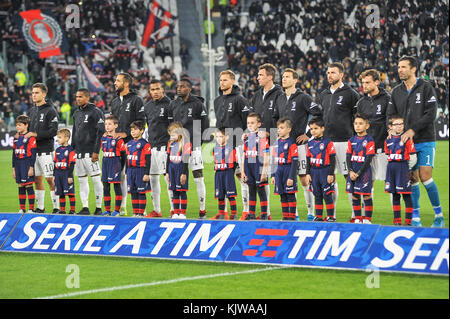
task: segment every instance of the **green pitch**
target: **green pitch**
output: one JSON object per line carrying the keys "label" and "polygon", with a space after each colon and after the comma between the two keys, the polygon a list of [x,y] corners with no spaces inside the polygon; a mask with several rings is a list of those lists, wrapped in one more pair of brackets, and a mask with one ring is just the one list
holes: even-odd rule
{"label": "green pitch", "polygon": [[[346,271],[274,267],[203,262],[151,260],[147,259],[90,256],[8,253],[0,253],[0,298],[35,298],[44,297],[67,298],[202,298],[210,299],[257,298],[406,298],[449,298],[449,277],[381,273],[373,280],[373,274],[360,271]],[[19,211],[17,188],[11,172],[11,151],[1,151],[0,156],[0,190],[0,212],[15,212]],[[439,189],[441,202],[447,228],[449,224],[449,142],[437,142],[436,162],[433,177]],[[391,226],[393,217],[389,196],[385,194],[383,182],[377,181],[375,185],[373,223]],[[217,203],[214,197],[214,173],[212,164],[205,163],[204,175],[207,193],[206,206],[208,218],[217,214]],[[339,196],[336,213],[338,222],[347,222],[351,214],[350,205],[345,189],[345,182],[342,176],[338,176]],[[188,196],[187,218],[197,218],[199,207],[195,185],[191,174]],[[421,185],[421,213],[423,226],[430,226],[433,221],[433,212],[425,190]],[[281,208],[279,197],[272,194],[270,198],[270,209],[274,220],[281,220]],[[161,176],[161,205],[164,218],[168,217],[170,208],[164,182]],[[306,210],[302,192],[298,192],[299,218],[306,221]],[[95,207],[95,199],[91,183],[90,208],[92,213]],[[47,192],[45,209],[48,213],[53,209]],[[148,194],[147,213],[152,210],[151,198]],[[237,200],[239,216],[242,209],[242,202],[239,196]],[[130,198],[127,202],[128,215],[132,215],[131,202]],[[77,212],[82,208],[77,191]],[[72,280],[77,270],[79,282]],[[79,181],[75,177],[76,189]],[[205,148],[211,149],[208,143]]]}

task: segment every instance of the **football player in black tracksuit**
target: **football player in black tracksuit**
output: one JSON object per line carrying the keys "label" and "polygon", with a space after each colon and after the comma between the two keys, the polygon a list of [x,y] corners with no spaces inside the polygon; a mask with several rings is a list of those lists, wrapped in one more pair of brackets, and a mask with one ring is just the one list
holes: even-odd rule
{"label": "football player in black tracksuit", "polygon": [[59,196],[55,195],[55,187],[53,173],[53,161],[54,141],[58,128],[58,117],[56,109],[51,103],[46,101],[48,89],[46,85],[42,83],[35,83],[32,87],[32,99],[35,105],[29,109],[29,114],[31,121],[29,127],[29,131],[25,136],[25,138],[35,137],[37,146],[35,168],[34,166],[35,182],[36,208],[36,213],[44,213],[45,188],[43,179],[45,178],[50,188],[50,193],[53,205],[53,213],[59,212]]}
{"label": "football player in black tracksuit", "polygon": [[313,101],[312,97],[296,87],[298,80],[298,73],[293,69],[289,68],[284,70],[282,77],[282,84],[284,91],[286,103],[279,110],[279,118],[286,117],[290,119],[293,123],[291,133],[291,137],[295,140],[298,145],[299,168],[298,173],[302,185],[308,213],[308,220],[310,221],[314,219],[314,196],[309,190],[309,186],[306,180],[306,145],[311,134],[306,134],[308,119],[311,116],[322,116],[322,110],[321,106]]}
{"label": "football player in black tracksuit", "polygon": [[[137,93],[131,89],[132,81],[132,77],[127,73],[119,73],[116,77],[114,84],[116,92],[119,95],[111,101],[111,108],[112,114],[116,116],[119,122],[115,137],[119,137],[123,139],[125,143],[132,139],[130,125],[133,121],[140,120],[145,121],[144,103],[141,97],[137,95]],[[121,177],[121,184],[122,194],[127,194],[127,184],[125,172],[125,167]],[[127,196],[123,196],[122,205],[120,212],[120,215],[126,215],[126,200]]]}
{"label": "football player in black tracksuit", "polygon": [[445,227],[445,223],[442,211],[438,188],[432,177],[432,173],[436,148],[436,139],[435,124],[437,108],[437,102],[435,90],[430,82],[416,77],[415,74],[418,66],[416,58],[409,56],[402,56],[398,63],[398,73],[402,83],[396,86],[393,90],[391,96],[391,100],[388,109],[388,117],[392,114],[398,114],[404,118],[404,132],[402,135],[402,142],[406,143],[407,139],[413,139],[417,155],[417,163],[412,169],[412,190],[413,212],[411,225],[416,226],[421,226],[419,198],[420,196],[420,187],[419,183],[421,181],[426,190],[435,214],[435,218],[432,227]]}
{"label": "football player in black tracksuit", "polygon": [[199,216],[200,220],[206,218],[205,201],[206,191],[203,174],[203,165],[201,144],[202,142],[202,134],[205,129],[209,128],[209,122],[208,113],[202,97],[192,95],[192,82],[188,79],[185,78],[180,80],[177,86],[177,98],[171,102],[171,108],[174,122],[180,122],[184,129],[188,131],[192,148],[192,154],[189,161],[189,167],[192,172],[197,188],[197,193],[200,206]]}
{"label": "football player in black tracksuit", "polygon": [[[256,91],[250,102],[252,109],[261,116],[262,123],[259,131],[265,131],[270,137],[270,145],[275,145],[277,138],[277,122],[279,118],[277,110],[285,104],[285,96],[280,86],[275,84],[276,67],[271,64],[267,63],[259,67],[257,79],[261,88]],[[270,212],[270,204],[269,200],[270,196],[270,186],[269,183],[265,187],[267,198],[267,214],[269,219],[271,219]],[[268,176],[271,174],[268,171]]]}
{"label": "football player in black tracksuit", "polygon": [[[368,135],[372,136],[375,143],[376,153],[371,162],[372,170],[372,179],[385,181],[386,176],[387,162],[387,158],[384,152],[384,143],[387,137],[387,118],[386,114],[388,105],[390,100],[390,94],[384,89],[379,87],[381,78],[379,72],[374,69],[370,69],[361,73],[360,77],[362,84],[364,94],[357,103],[357,112],[360,113],[365,114],[369,120],[370,126],[368,130]],[[373,196],[373,185],[372,187],[372,198]],[[351,223],[355,220],[352,218]]]}
{"label": "football player in black tracksuit", "polygon": [[78,107],[73,114],[72,146],[76,152],[77,158],[74,171],[76,176],[78,176],[80,191],[80,197],[83,208],[78,214],[81,215],[89,215],[89,190],[88,175],[90,175],[93,183],[96,201],[96,209],[93,215],[101,215],[102,211],[103,193],[103,184],[101,180],[101,170],[99,162],[99,155],[101,144],[101,138],[105,131],[104,116],[103,112],[90,102],[90,92],[86,89],[79,89],[76,93],[76,102]]}
{"label": "football player in black tracksuit", "polygon": [[[171,100],[165,94],[162,84],[159,80],[152,80],[149,87],[149,91],[151,99],[144,105],[144,110],[148,127],[146,137],[152,148],[151,164],[150,173],[151,194],[154,210],[147,216],[152,217],[162,217],[160,202],[160,195],[161,189],[159,175],[165,174],[166,162],[167,158],[166,149],[169,140],[168,127],[172,119],[172,113],[170,107]],[[173,210],[172,191],[168,190],[170,200],[171,210]]]}
{"label": "football player in black tracksuit", "polygon": [[[333,141],[336,151],[336,166],[340,174],[344,175],[345,180],[347,179],[348,171],[346,163],[346,159],[347,141],[354,135],[353,122],[353,117],[356,112],[356,104],[359,99],[359,94],[349,86],[342,82],[344,75],[344,66],[338,62],[331,63],[327,70],[327,79],[330,84],[330,87],[322,91],[319,96],[319,103],[323,109],[323,117],[325,124],[325,130],[324,135]],[[336,209],[336,204],[338,195],[337,181],[335,177],[335,192],[333,195],[334,204]],[[352,197],[349,192],[349,200],[352,204]]]}
{"label": "football player in black tracksuit", "polygon": [[[214,101],[214,108],[216,119],[216,127],[223,127],[227,129],[232,129],[235,131],[229,135],[234,137],[233,144],[236,148],[236,151],[239,155],[242,151],[242,142],[241,137],[247,126],[247,117],[249,113],[253,111],[246,98],[242,96],[240,88],[235,83],[235,74],[230,70],[226,70],[221,72],[219,76],[220,86],[219,92],[220,94]],[[249,208],[248,205],[248,185],[241,181],[240,167],[235,172],[241,184],[241,191],[243,206],[243,212],[247,213]],[[238,163],[240,164],[241,157],[237,156]],[[225,205],[226,210],[227,205]]]}

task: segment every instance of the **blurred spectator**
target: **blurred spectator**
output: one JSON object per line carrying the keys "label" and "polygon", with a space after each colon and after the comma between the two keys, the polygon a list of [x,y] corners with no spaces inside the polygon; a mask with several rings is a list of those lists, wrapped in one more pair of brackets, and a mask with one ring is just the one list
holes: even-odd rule
{"label": "blurred spectator", "polygon": [[380,8],[380,27],[367,27],[366,22],[367,14],[366,10],[367,2],[357,0],[336,2],[331,0],[315,1],[274,1],[252,0],[248,7],[248,23],[241,23],[240,7],[227,6],[222,22],[225,33],[225,46],[228,57],[229,67],[241,76],[238,80],[246,97],[251,98],[258,83],[252,71],[252,60],[257,65],[272,63],[278,67],[279,72],[288,67],[296,69],[300,75],[299,88],[315,96],[328,85],[326,78],[326,65],[331,62],[340,61],[345,65],[346,78],[344,80],[356,89],[361,87],[359,75],[364,69],[375,67],[382,73],[382,86],[390,91],[399,81],[397,74],[397,62],[400,56],[407,54],[417,56],[420,60],[418,75],[430,80],[440,92],[441,102],[448,110],[448,102],[443,98],[448,96],[448,2],[443,0],[434,1],[428,0],[418,2],[374,1]]}

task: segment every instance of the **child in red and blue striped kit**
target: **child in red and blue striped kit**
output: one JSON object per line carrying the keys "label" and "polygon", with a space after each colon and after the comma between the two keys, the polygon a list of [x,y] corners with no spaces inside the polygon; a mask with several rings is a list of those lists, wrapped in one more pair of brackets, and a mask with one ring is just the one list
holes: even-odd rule
{"label": "child in red and blue striped kit", "polygon": [[[228,219],[235,220],[237,213],[236,199],[237,193],[234,174],[237,160],[236,155],[236,150],[230,142],[229,135],[225,128],[218,128],[215,133],[216,144],[213,150],[215,177],[215,198],[218,199],[218,203],[219,213],[211,219]],[[231,213],[230,216],[225,212],[226,206],[225,198],[229,199]]]}
{"label": "child in red and blue striped kit", "polygon": [[278,137],[277,145],[273,149],[274,164],[276,165],[276,170],[272,169],[272,177],[271,181],[275,186],[275,194],[280,195],[282,210],[282,220],[295,220],[297,202],[296,201],[295,193],[297,192],[297,179],[298,157],[298,148],[294,138],[289,137],[292,129],[292,122],[287,118],[282,118],[277,121]]}
{"label": "child in red and blue striped kit", "polygon": [[75,191],[73,174],[76,158],[76,153],[72,146],[68,144],[71,134],[71,133],[68,129],[62,128],[57,133],[57,141],[60,146],[55,150],[54,159],[54,167],[55,189],[55,194],[59,196],[60,209],[58,214],[65,214],[66,196],[69,196],[70,208],[69,214],[75,214],[75,206],[76,202],[75,197]]}
{"label": "child in red and blue striped kit", "polygon": [[242,163],[243,163],[243,168],[241,171],[241,179],[249,186],[249,211],[245,219],[248,220],[252,220],[256,219],[255,213],[256,207],[257,195],[259,195],[261,211],[260,220],[269,220],[267,210],[268,206],[267,195],[264,186],[268,184],[268,178],[267,174],[269,162],[269,142],[267,137],[261,137],[260,134],[265,136],[265,132],[261,132],[259,129],[262,123],[261,120],[261,116],[257,113],[253,112],[248,115],[247,120],[247,128],[249,132],[244,141],[243,147],[244,151]]}
{"label": "child in red and blue striped kit", "polygon": [[335,222],[334,211],[334,205],[332,195],[335,191],[334,176],[334,172],[336,164],[336,152],[333,142],[328,138],[324,136],[325,127],[324,120],[320,117],[314,117],[309,122],[310,131],[313,139],[309,140],[307,146],[307,157],[306,180],[310,186],[310,190],[313,192],[315,199],[315,216],[314,221],[323,221],[323,202],[325,201],[327,215],[326,222]]}
{"label": "child in red and blue striped kit", "polygon": [[146,204],[146,193],[151,191],[150,182],[150,174],[149,176],[151,161],[151,146],[142,136],[145,129],[145,122],[138,120],[130,124],[132,140],[131,140],[126,144],[127,164],[127,177],[128,193],[131,193],[133,212],[133,216],[137,217],[144,216]]}
{"label": "child in red and blue striped kit", "polygon": [[13,177],[18,185],[20,213],[25,213],[27,193],[28,194],[29,208],[30,211],[34,211],[35,199],[35,195],[33,185],[35,181],[34,174],[34,166],[36,158],[36,141],[35,137],[27,138],[24,137],[28,130],[30,119],[27,115],[19,115],[16,120],[16,128],[18,137],[15,137],[13,141],[12,168]]}
{"label": "child in red and blue striped kit", "polygon": [[393,222],[394,225],[401,225],[401,198],[402,196],[405,204],[405,215],[404,224],[411,227],[413,213],[412,190],[410,170],[417,163],[417,157],[415,147],[412,139],[408,139],[406,143],[402,142],[401,138],[404,128],[404,119],[399,115],[392,115],[389,119],[389,128],[391,133],[385,142],[385,152],[388,158],[388,162],[385,183],[385,192],[392,194],[392,201],[394,217]]}
{"label": "child in red and blue striped kit", "polygon": [[172,122],[167,129],[170,136],[167,149],[166,178],[170,189],[173,193],[173,212],[170,218],[177,219],[186,219],[187,202],[188,180],[189,175],[188,170],[189,160],[192,150],[191,144],[182,126],[179,122]]}
{"label": "child in red and blue striped kit", "polygon": [[[357,134],[348,141],[347,156],[347,165],[349,173],[347,179],[347,183],[346,192],[352,194],[352,203],[354,215],[354,223],[358,223],[371,224],[373,208],[372,191],[372,171],[370,163],[375,155],[375,143],[373,138],[367,134],[367,130],[370,126],[368,118],[363,114],[357,113],[354,118],[354,129]],[[361,196],[363,197],[365,215],[362,217]]]}

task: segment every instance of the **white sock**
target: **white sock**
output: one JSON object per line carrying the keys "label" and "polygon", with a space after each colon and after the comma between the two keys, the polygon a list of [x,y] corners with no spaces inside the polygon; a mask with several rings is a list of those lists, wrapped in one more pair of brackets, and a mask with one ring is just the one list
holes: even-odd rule
{"label": "white sock", "polygon": [[153,204],[153,210],[159,213],[161,212],[160,203],[160,196],[161,190],[160,183],[160,179],[159,175],[150,175],[150,180],[151,190],[152,188],[151,196]]}
{"label": "white sock", "polygon": [[[346,194],[348,195],[348,198],[352,212],[352,218],[355,218],[355,216],[353,208],[353,194],[351,193]],[[363,205],[363,200],[362,203]]]}
{"label": "white sock", "polygon": [[248,185],[245,183],[241,181],[240,180],[241,188],[241,193],[243,205],[243,212],[248,212],[249,210],[249,192]]}
{"label": "white sock", "polygon": [[309,190],[309,186],[304,186],[302,185],[304,197],[305,199],[307,210],[308,215],[314,215],[314,196],[312,192],[310,191]]}
{"label": "white sock", "polygon": [[338,198],[338,184],[336,180],[334,184],[335,191],[336,192],[332,193],[332,197],[335,209],[334,207],[334,216],[336,219],[336,206],[338,205],[336,205]]}
{"label": "white sock", "polygon": [[58,209],[58,211],[60,207],[59,204],[59,196],[57,195],[55,195],[55,191],[50,191],[50,194],[53,206],[54,209]]}
{"label": "white sock", "polygon": [[94,190],[96,202],[96,208],[100,208],[102,207],[103,197],[103,183],[102,183],[100,175],[95,175],[97,176],[93,176],[92,179],[94,186]]}
{"label": "white sock", "polygon": [[267,199],[267,214],[269,217],[270,213],[270,185],[266,185],[264,186],[265,190]]}
{"label": "white sock", "polygon": [[166,178],[164,178],[164,180],[167,186],[169,200],[170,206],[170,210],[172,211],[174,210],[173,203],[173,191],[169,189],[169,184]]}
{"label": "white sock", "polygon": [[89,208],[89,193],[90,189],[89,188],[88,177],[86,176],[84,177],[79,177],[79,184],[80,194],[80,198],[82,205],[83,209],[85,207]]}
{"label": "white sock", "polygon": [[206,188],[204,182],[204,177],[199,177],[201,178],[194,178],[194,182],[196,183],[197,189],[197,193],[200,206],[200,210],[204,211],[205,209],[205,202]]}
{"label": "white sock", "polygon": [[[296,205],[296,214],[295,212],[296,216],[297,218],[299,216],[298,211],[298,205]],[[296,201],[298,204],[297,197],[297,193],[294,193],[295,199],[296,197]]]}
{"label": "white sock", "polygon": [[35,192],[36,202],[36,208],[43,210],[44,210],[45,204],[45,190],[37,190],[36,188]]}
{"label": "white sock", "polygon": [[125,167],[122,171],[121,182],[122,183],[120,183],[123,196],[122,202],[121,204],[121,208],[125,208],[126,210],[127,202],[128,189],[127,184],[127,177],[125,171]]}

